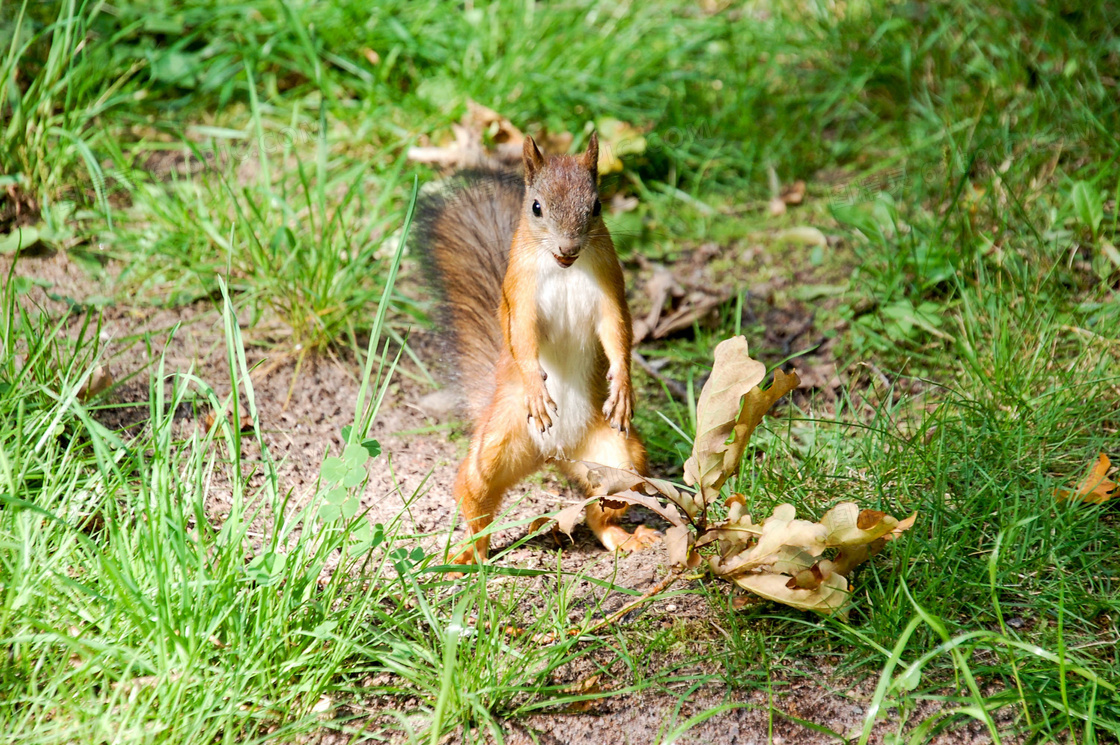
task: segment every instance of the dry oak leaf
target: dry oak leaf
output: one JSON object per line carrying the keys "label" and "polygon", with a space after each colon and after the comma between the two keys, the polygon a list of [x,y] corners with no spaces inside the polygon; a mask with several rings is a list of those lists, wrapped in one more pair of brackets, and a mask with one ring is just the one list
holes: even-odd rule
{"label": "dry oak leaf", "polygon": [[675,566],[686,566],[690,569],[694,569],[700,564],[702,559],[694,546],[694,533],[685,525],[673,525],[666,531],[664,541],[668,549],[670,565]]}
{"label": "dry oak leaf", "polygon": [[671,270],[661,264],[653,264],[653,273],[650,279],[646,282],[645,291],[650,299],[650,313],[643,319],[638,319],[635,323],[634,344],[640,342],[657,328],[667,301],[672,297],[680,297],[684,296],[684,290]]}
{"label": "dry oak leaf", "polygon": [[[587,484],[593,499],[600,497],[611,497],[602,501],[609,508],[611,501],[638,504],[652,510],[674,525],[683,525],[684,521],[676,506],[688,506],[691,495],[682,493],[671,482],[641,475],[637,472],[590,462],[569,462],[569,473]],[[669,500],[670,504],[663,504],[655,497],[662,497]]]}
{"label": "dry oak leaf", "polygon": [[[444,167],[461,168],[488,166],[512,166],[521,161],[524,135],[512,122],[491,109],[468,99],[467,110],[459,124],[453,124],[454,141],[444,146],[418,146],[409,148],[408,157],[412,161],[440,165]],[[493,153],[487,151],[484,140],[494,144]]]}
{"label": "dry oak leaf", "polygon": [[520,151],[524,141],[524,134],[508,119],[502,116],[495,111],[472,100],[467,100],[467,106],[468,110],[463,122],[464,125],[482,132],[497,144],[509,143]]}
{"label": "dry oak leaf", "polygon": [[[564,508],[555,515],[557,529],[569,536],[577,523],[584,507],[592,501],[601,500],[606,506],[621,507],[623,503],[643,506],[678,527],[684,526],[684,520],[674,503],[687,502],[686,497],[669,482],[640,475],[636,472],[583,461],[568,461],[567,466],[571,476],[587,484],[590,496]],[[671,500],[667,504],[660,501],[659,497]]]}
{"label": "dry oak leaf", "polygon": [[[248,415],[244,415],[240,417],[240,426],[239,428],[242,433],[248,433],[252,432],[254,426],[252,417]],[[213,411],[207,413],[204,421],[205,427],[204,431],[208,434],[219,420]]]}
{"label": "dry oak leaf", "polygon": [[[829,614],[835,613],[845,605],[850,595],[846,579],[840,574],[835,572],[823,578],[815,589],[805,589],[798,587],[788,587],[790,577],[778,574],[754,574],[735,577],[733,581],[741,587],[764,598],[800,609]],[[842,612],[838,615],[844,620],[846,614]]]}
{"label": "dry oak leaf", "polygon": [[562,689],[561,693],[573,696],[592,696],[596,697],[573,701],[562,709],[562,713],[581,713],[590,711],[599,701],[597,696],[605,691],[604,687],[601,682],[602,674],[597,674],[572,684]]}
{"label": "dry oak leaf", "polygon": [[102,365],[97,365],[89,374],[88,378],[81,386],[77,392],[77,398],[81,401],[86,402],[103,392],[113,385],[114,379],[111,373],[107,367]]}
{"label": "dry oak leaf", "polygon": [[710,527],[697,539],[696,546],[700,547],[718,541],[720,556],[726,557],[750,547],[761,531],[761,526],[753,523],[751,515],[745,512],[746,502],[744,495],[735,493],[724,502],[728,510],[727,519]]}
{"label": "dry oak leaf", "polygon": [[706,505],[714,501],[727,477],[736,472],[751,434],[774,403],[800,383],[796,373],[788,374],[776,369],[772,385],[764,391],[757,386],[765,379],[766,366],[750,357],[745,337],[739,336],[723,341],[716,347],[712,372],[702,391],[697,407],[697,431],[692,455],[684,465],[685,484],[697,487],[701,499]]}
{"label": "dry oak leaf", "polygon": [[781,190],[780,199],[787,205],[799,205],[803,203],[806,192],[806,183],[802,180],[798,180],[793,183],[786,186]]}
{"label": "dry oak leaf", "polygon": [[890,533],[899,525],[899,521],[891,516],[877,510],[861,510],[854,502],[844,502],[836,505],[823,516],[820,522],[826,528],[825,545],[829,547],[843,547],[868,544]]}
{"label": "dry oak leaf", "polygon": [[[878,510],[860,510],[854,502],[840,503],[825,514],[819,523],[796,519],[795,507],[789,504],[779,505],[760,527],[752,525],[749,516],[742,515],[745,504],[740,494],[727,499],[729,515],[739,522],[737,528],[746,536],[757,536],[757,544],[742,538],[726,541],[719,536],[724,553],[709,560],[713,573],[730,579],[743,588],[771,600],[802,609],[845,616],[842,609],[849,594],[846,575],[915,523],[916,513],[902,522]],[[839,552],[834,559],[820,559],[827,548]],[[718,527],[719,534],[729,533],[730,519]],[[711,542],[707,534],[697,545]]]}
{"label": "dry oak leaf", "polygon": [[827,548],[824,542],[827,530],[822,524],[796,519],[796,508],[790,504],[783,504],[776,507],[772,515],[764,521],[760,527],[749,528],[745,531],[756,534],[759,542],[748,550],[727,556],[710,558],[712,572],[720,576],[740,575],[778,563],[797,564],[801,567],[807,567],[806,562],[797,562],[800,552],[818,556]]}
{"label": "dry oak leaf", "polygon": [[854,568],[881,551],[888,541],[897,539],[916,522],[917,512],[901,521],[878,510],[860,510],[855,503],[848,502],[837,505],[823,516],[821,522],[829,530],[824,542],[828,547],[840,549],[832,570],[847,577]]}
{"label": "dry oak leaf", "polygon": [[883,540],[890,541],[899,538],[905,531],[910,529],[915,524],[917,516],[917,512],[913,512],[909,517],[899,521],[894,529],[889,533],[883,536]]}
{"label": "dry oak leaf", "polygon": [[[645,495],[635,491],[627,491],[613,494],[610,499],[602,499],[603,503],[610,506],[611,501],[615,503],[612,508],[616,509],[622,507],[624,503],[640,505],[652,511],[672,523],[677,527],[684,529],[683,521],[679,513],[673,505],[666,505],[654,497]],[[561,509],[552,519],[556,521],[556,529],[572,538],[571,533],[577,523],[583,510],[589,503],[602,498],[598,496],[592,496]],[[538,530],[544,525],[535,520],[533,524]]]}
{"label": "dry oak leaf", "polygon": [[1055,495],[1062,500],[1079,501],[1092,504],[1101,504],[1118,495],[1117,483],[1107,477],[1112,461],[1101,451],[1095,463],[1090,463],[1089,469],[1074,491],[1056,490]]}
{"label": "dry oak leaf", "polygon": [[629,123],[616,119],[607,117],[597,121],[597,129],[600,142],[598,172],[602,175],[623,171],[623,158],[630,155],[642,155],[646,150],[647,142],[641,130]]}
{"label": "dry oak leaf", "polygon": [[703,319],[727,300],[731,293],[717,290],[717,294],[712,294],[707,291],[697,291],[689,293],[678,309],[661,320],[650,333],[653,338],[658,339],[664,338],[670,334],[683,329],[691,328],[694,323]]}

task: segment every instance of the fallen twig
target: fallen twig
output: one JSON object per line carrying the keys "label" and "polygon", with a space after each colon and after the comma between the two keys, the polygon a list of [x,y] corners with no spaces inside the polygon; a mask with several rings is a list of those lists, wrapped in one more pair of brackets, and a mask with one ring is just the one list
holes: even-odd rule
{"label": "fallen twig", "polygon": [[635,351],[632,351],[632,360],[638,364],[645,371],[663,385],[672,396],[682,402],[688,402],[688,392],[686,388],[682,383],[664,376],[651,365],[642,355]]}
{"label": "fallen twig", "polygon": [[[660,582],[640,597],[626,604],[622,608],[591,626],[590,628],[578,632],[580,636],[594,633],[606,626],[616,622],[633,610],[669,588],[673,584],[683,575],[688,567],[680,567],[675,569]],[[574,634],[577,630],[573,629],[570,633]]]}

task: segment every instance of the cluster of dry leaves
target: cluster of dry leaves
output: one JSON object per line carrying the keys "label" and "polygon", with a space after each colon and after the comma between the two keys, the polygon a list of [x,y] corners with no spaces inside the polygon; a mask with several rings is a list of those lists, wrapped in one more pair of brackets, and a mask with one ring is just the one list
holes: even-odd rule
{"label": "cluster of dry leaves", "polygon": [[693,252],[691,266],[679,267],[670,267],[638,257],[639,265],[652,272],[644,286],[644,291],[650,302],[650,310],[646,315],[633,319],[634,345],[648,339],[661,339],[681,330],[688,329],[711,314],[732,296],[732,287],[713,284],[705,272],[688,270],[700,267],[709,260],[719,255],[721,247],[714,243],[701,245]]}
{"label": "cluster of dry leaves", "polygon": [[855,503],[840,503],[827,512],[818,523],[797,518],[794,505],[780,504],[769,517],[757,523],[745,512],[746,500],[740,493],[722,497],[724,483],[738,471],[750,437],[770,407],[799,384],[798,375],[775,371],[773,383],[765,390],[758,386],[765,378],[765,365],[749,357],[747,341],[742,336],[723,341],[716,349],[712,373],[702,391],[697,408],[697,431],[692,454],[684,466],[684,481],[692,490],[680,489],[666,481],[592,463],[578,464],[595,496],[562,510],[556,518],[559,529],[569,534],[585,504],[593,499],[643,505],[671,523],[665,538],[671,562],[678,567],[697,568],[705,558],[711,572],[760,597],[803,609],[844,616],[850,592],[848,578],[852,570],[912,526],[917,514],[901,521],[880,511],[860,509]]}

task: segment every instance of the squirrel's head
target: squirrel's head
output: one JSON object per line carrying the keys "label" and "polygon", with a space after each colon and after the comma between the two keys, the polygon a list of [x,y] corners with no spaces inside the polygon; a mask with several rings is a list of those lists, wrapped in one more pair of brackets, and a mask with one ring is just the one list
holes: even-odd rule
{"label": "squirrel's head", "polygon": [[597,187],[598,142],[596,133],[592,133],[587,150],[581,155],[544,157],[531,137],[526,137],[523,152],[526,185],[525,212],[524,218],[532,235],[543,251],[547,250],[561,267],[569,267],[574,263],[590,238],[604,230],[601,217],[601,207]]}

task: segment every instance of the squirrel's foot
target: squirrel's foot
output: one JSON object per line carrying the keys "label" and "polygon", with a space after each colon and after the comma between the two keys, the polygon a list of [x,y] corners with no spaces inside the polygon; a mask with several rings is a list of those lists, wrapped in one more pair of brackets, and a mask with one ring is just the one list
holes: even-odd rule
{"label": "squirrel's foot", "polygon": [[[467,567],[479,564],[484,564],[489,547],[479,548],[476,543],[472,543],[457,556],[451,560],[451,564]],[[464,575],[462,571],[447,571],[447,579],[456,579]]]}
{"label": "squirrel's foot", "polygon": [[662,538],[662,533],[644,526],[638,526],[632,535],[619,525],[607,525],[597,537],[607,550],[614,551],[633,552],[643,550],[657,544]]}
{"label": "squirrel's foot", "polygon": [[[485,561],[485,557],[480,557],[476,547],[472,546],[463,551],[452,560],[450,564],[465,566],[476,565]],[[446,579],[458,579],[464,576],[464,572],[454,571],[449,571],[444,574]]]}

